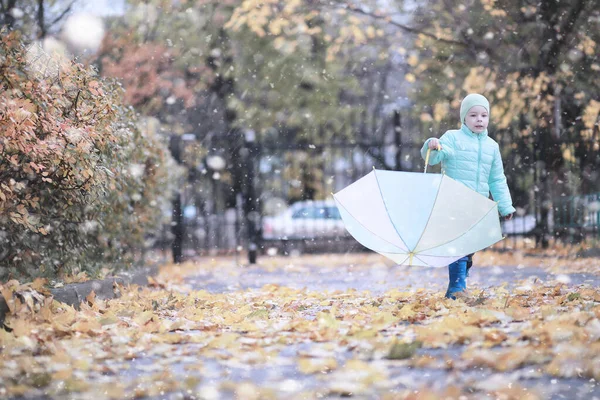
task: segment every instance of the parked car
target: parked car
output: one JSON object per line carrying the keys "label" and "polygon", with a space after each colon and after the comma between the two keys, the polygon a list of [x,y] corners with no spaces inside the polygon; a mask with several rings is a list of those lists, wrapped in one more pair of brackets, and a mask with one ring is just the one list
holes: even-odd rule
{"label": "parked car", "polygon": [[338,209],[333,200],[313,200],[296,202],[279,214],[271,217],[263,217],[262,222],[262,234],[264,240],[284,240],[307,239],[345,237],[348,235],[345,228]]}
{"label": "parked car", "polygon": [[510,220],[502,222],[502,229],[504,235],[519,235],[526,234],[530,232],[535,228],[536,224],[536,219],[534,215],[529,214],[522,216],[515,216]]}

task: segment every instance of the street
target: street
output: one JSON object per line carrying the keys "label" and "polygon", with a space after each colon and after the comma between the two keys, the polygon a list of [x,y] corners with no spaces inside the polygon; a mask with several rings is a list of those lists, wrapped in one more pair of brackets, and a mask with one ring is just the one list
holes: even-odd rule
{"label": "street", "polygon": [[235,257],[203,258],[185,264],[164,266],[147,288],[122,289],[122,298],[104,301],[90,297],[79,312],[56,303],[33,315],[21,312],[8,323],[21,336],[11,341],[4,332],[3,345],[13,359],[4,359],[2,367],[2,395],[11,398],[130,398],[175,399],[180,398],[299,399],[351,397],[362,399],[397,398],[528,398],[533,399],[600,398],[595,379],[600,377],[598,340],[600,336],[598,275],[567,270],[557,275],[542,265],[557,264],[557,259],[540,258],[537,266],[507,266],[499,263],[516,259],[512,256],[489,252],[476,256],[476,264],[468,279],[469,293],[455,301],[443,299],[447,270],[397,266],[375,254],[358,254],[261,258],[256,266],[242,265]]}

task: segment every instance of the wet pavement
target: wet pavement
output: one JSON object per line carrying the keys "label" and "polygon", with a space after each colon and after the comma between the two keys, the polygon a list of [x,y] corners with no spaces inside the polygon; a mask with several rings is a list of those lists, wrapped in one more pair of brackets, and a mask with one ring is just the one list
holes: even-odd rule
{"label": "wet pavement", "polygon": [[[600,399],[600,389],[594,380],[574,378],[557,379],[544,373],[536,367],[528,366],[504,373],[485,368],[458,370],[447,369],[443,366],[449,361],[460,363],[462,353],[466,346],[455,346],[445,349],[417,349],[416,356],[426,355],[434,359],[433,367],[413,368],[403,360],[375,359],[368,349],[331,349],[327,344],[311,342],[272,348],[279,353],[266,366],[234,358],[225,361],[202,358],[202,378],[199,389],[206,399],[240,398],[233,389],[234,385],[246,382],[271,389],[277,398],[296,398],[300,392],[317,393],[326,376],[304,374],[299,371],[296,360],[303,352],[325,354],[336,359],[340,365],[353,358],[363,358],[387,372],[389,387],[380,389],[371,395],[355,395],[351,394],[352,378],[348,377],[348,393],[340,393],[341,398],[349,396],[361,399],[378,399],[383,392],[392,395],[408,389],[416,391],[424,387],[439,391],[450,386],[471,388],[476,398],[490,398],[483,393],[511,386],[515,382],[543,399]],[[447,283],[447,269],[422,268],[375,264],[369,267],[303,265],[290,257],[286,266],[275,268],[260,266],[238,266],[205,272],[200,270],[185,281],[192,289],[220,293],[257,289],[269,284],[273,284],[311,291],[344,291],[352,289],[376,296],[394,288],[409,291],[424,288],[444,291]],[[480,290],[505,284],[508,288],[522,287],[554,281],[571,286],[583,284],[598,285],[600,281],[597,275],[579,274],[555,275],[540,268],[528,267],[473,267],[468,282],[470,289]],[[127,375],[134,377],[152,370],[167,368],[183,380],[189,378],[189,366],[198,363],[196,344],[171,345],[164,350],[176,355],[179,361],[174,366],[172,360],[161,360],[157,353],[132,361]],[[181,398],[181,394],[166,394],[158,398]],[[232,390],[223,389],[223,382],[232,382]],[[326,398],[339,398],[329,393]]]}
{"label": "wet pavement", "polygon": [[[306,289],[310,291],[345,291],[351,289],[359,291],[368,291],[375,296],[392,289],[399,289],[405,291],[416,290],[422,288],[445,290],[448,282],[447,268],[430,268],[377,264],[368,267],[338,266],[325,267],[318,265],[299,264],[297,260],[291,258],[286,266],[274,270],[258,265],[237,267],[220,271],[202,272],[188,279],[187,283],[195,290],[203,289],[213,293],[222,293],[240,290],[260,288],[267,284],[275,284],[296,289]],[[529,283],[555,281],[571,285],[588,284],[596,286],[600,284],[600,276],[580,273],[572,274],[554,274],[536,267],[512,266],[476,267],[471,268],[467,283],[469,289],[476,290],[506,285],[509,289]]]}

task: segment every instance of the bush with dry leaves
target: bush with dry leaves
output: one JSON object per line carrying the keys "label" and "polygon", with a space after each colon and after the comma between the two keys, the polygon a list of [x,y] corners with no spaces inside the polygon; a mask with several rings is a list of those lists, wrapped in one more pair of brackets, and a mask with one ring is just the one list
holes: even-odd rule
{"label": "bush with dry leaves", "polygon": [[160,207],[166,201],[170,183],[175,181],[168,171],[173,170],[166,144],[154,134],[139,127],[134,112],[123,105],[121,88],[117,83],[100,78],[93,69],[71,61],[58,61],[32,47],[26,47],[15,33],[1,35],[0,44],[0,281],[12,277],[58,276],[84,271],[92,275],[104,266],[121,267],[132,265],[144,242],[145,236],[160,223]]}

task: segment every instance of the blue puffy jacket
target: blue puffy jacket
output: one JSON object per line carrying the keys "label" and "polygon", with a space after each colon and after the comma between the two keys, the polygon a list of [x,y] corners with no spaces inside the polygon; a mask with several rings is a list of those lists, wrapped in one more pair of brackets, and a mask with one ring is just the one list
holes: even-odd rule
{"label": "blue puffy jacket", "polygon": [[[488,136],[487,130],[480,134],[473,133],[464,123],[460,130],[448,130],[440,139],[442,150],[432,150],[429,159],[429,165],[435,165],[441,162],[443,173],[485,196],[489,197],[490,191],[493,199],[498,203],[499,213],[504,216],[515,212],[506,179],[500,152],[498,144]],[[430,138],[426,141],[421,150],[421,155],[425,160]]]}

